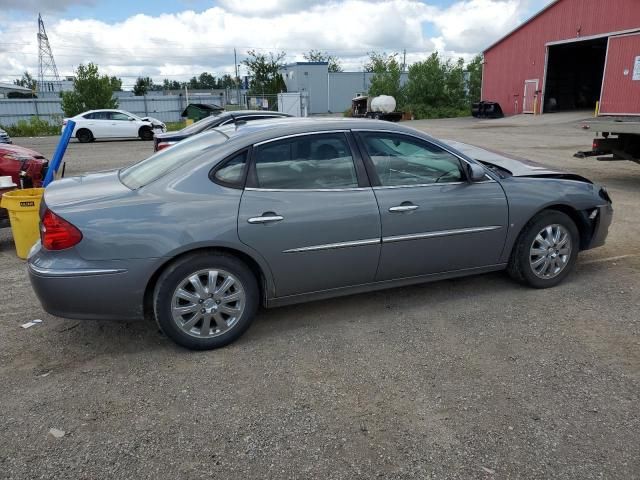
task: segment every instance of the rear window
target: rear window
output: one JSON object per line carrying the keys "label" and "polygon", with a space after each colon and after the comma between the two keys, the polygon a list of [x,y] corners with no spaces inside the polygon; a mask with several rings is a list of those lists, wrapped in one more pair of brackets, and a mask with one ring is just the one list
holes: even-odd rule
{"label": "rear window", "polygon": [[150,157],[120,171],[120,181],[126,186],[131,189],[138,189],[158,179],[192,159],[205,150],[210,147],[224,143],[229,138],[217,130],[212,130],[202,134],[191,137],[169,148],[160,151]]}

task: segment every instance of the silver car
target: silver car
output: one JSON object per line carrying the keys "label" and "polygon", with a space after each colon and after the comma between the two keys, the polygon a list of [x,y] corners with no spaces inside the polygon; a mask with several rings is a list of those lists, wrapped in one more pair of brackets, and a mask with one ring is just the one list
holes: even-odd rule
{"label": "silver car", "polygon": [[579,251],[603,245],[612,219],[612,203],[605,189],[577,175],[561,173],[465,144],[439,141],[411,128],[375,120],[331,119],[316,120],[288,119],[222,127],[191,138],[127,168],[56,181],[47,188],[41,210],[41,240],[32,250],[27,263],[31,282],[45,310],[57,316],[84,319],[139,319],[153,316],[163,331],[176,342],[191,349],[209,349],[224,346],[237,339],[249,327],[260,305],[270,307],[505,269],[517,280],[537,288],[554,287],[571,272]]}

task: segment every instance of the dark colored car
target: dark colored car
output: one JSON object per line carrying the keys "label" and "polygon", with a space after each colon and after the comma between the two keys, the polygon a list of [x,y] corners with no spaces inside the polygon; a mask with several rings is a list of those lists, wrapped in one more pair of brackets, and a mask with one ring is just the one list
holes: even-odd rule
{"label": "dark colored car", "polygon": [[[559,172],[466,144],[439,141],[422,132],[393,123],[374,120],[293,118],[224,126],[198,135],[127,168],[55,181],[45,191],[41,212],[41,240],[32,248],[28,262],[31,282],[45,310],[57,316],[82,319],[136,319],[154,315],[163,332],[183,346],[199,349],[220,347],[234,341],[248,328],[260,304],[270,307],[506,269],[514,279],[536,288],[554,287],[571,273],[579,252],[604,245],[612,218],[612,204],[605,189],[578,175]],[[537,293],[540,303],[549,297]]]}
{"label": "dark colored car", "polygon": [[154,151],[159,151],[192,136],[217,127],[237,122],[243,122],[288,117],[292,116],[285,113],[267,111],[251,110],[242,110],[240,111],[223,111],[218,114],[207,117],[184,128],[178,131],[156,134],[154,138]]}

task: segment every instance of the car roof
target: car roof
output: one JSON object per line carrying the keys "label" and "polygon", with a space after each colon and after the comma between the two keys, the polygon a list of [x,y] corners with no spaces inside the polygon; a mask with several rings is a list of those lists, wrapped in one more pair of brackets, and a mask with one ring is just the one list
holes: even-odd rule
{"label": "car roof", "polygon": [[286,117],[281,119],[259,120],[237,124],[229,124],[215,129],[232,138],[236,137],[246,139],[249,143],[253,143],[272,138],[283,136],[332,130],[349,130],[354,129],[369,130],[367,129],[394,131],[420,135],[424,137],[424,133],[414,129],[394,123],[380,120],[332,117],[316,118]]}
{"label": "car roof", "polygon": [[90,113],[103,112],[118,112],[132,115],[136,116],[138,116],[130,112],[119,109],[93,109],[95,110],[91,110],[78,114],[80,116]]}
{"label": "car roof", "polygon": [[256,116],[271,115],[283,117],[290,117],[292,115],[281,112],[265,110],[238,110],[234,111],[222,111],[215,117],[219,118],[225,116]]}

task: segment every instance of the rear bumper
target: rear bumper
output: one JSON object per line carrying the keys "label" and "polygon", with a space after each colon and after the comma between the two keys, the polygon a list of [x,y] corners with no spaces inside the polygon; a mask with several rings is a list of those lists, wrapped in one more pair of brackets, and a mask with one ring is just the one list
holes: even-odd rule
{"label": "rear bumper", "polygon": [[145,289],[151,274],[150,261],[144,260],[127,261],[127,265],[82,265],[78,262],[69,262],[67,258],[57,262],[50,259],[51,252],[46,252],[37,244],[32,251],[28,260],[28,274],[33,288],[45,311],[53,315],[66,318],[96,320],[143,320],[143,306]]}
{"label": "rear bumper", "polygon": [[609,228],[612,222],[613,216],[613,209],[611,204],[608,204],[598,207],[598,212],[594,222],[594,229],[590,244],[589,243],[588,249],[599,247],[604,245],[608,234]]}

